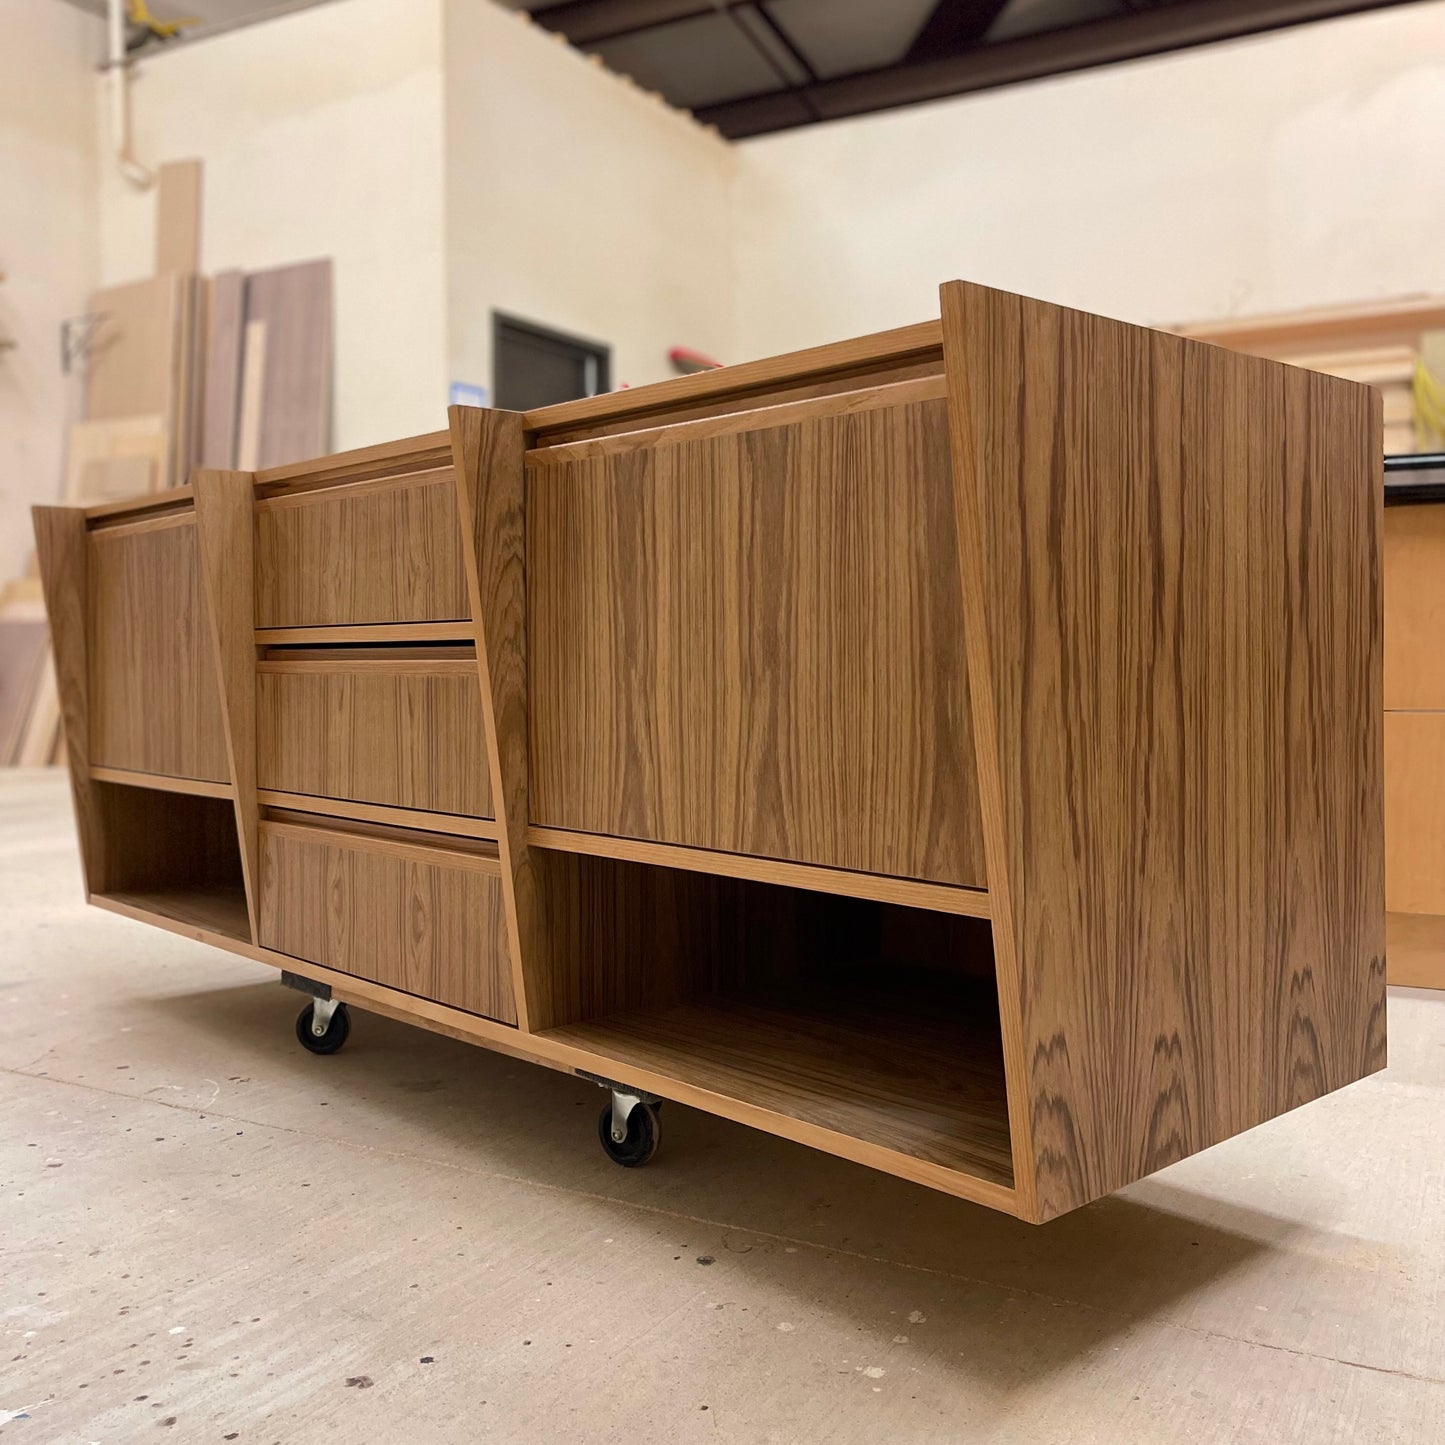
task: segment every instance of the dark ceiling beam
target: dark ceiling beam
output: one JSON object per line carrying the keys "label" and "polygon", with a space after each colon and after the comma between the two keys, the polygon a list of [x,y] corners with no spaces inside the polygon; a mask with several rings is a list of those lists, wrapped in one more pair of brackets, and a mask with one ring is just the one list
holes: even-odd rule
{"label": "dark ceiling beam", "polygon": [[1416,0],[1179,0],[1138,13],[1109,18],[990,45],[980,45],[955,56],[872,70],[794,88],[785,107],[776,93],[736,99],[697,109],[697,119],[717,127],[725,137],[740,139],[807,123],[804,104],[821,119],[837,119],[957,95],[1248,35],[1310,21],[1377,9]]}
{"label": "dark ceiling beam", "polygon": [[904,59],[905,64],[952,56],[975,45],[982,39],[1010,0],[939,0],[915,37]]}
{"label": "dark ceiling beam", "polygon": [[531,19],[540,26],[563,35],[574,45],[584,46],[601,42],[628,33],[681,20],[715,13],[730,6],[706,0],[564,0],[564,3],[528,10]]}

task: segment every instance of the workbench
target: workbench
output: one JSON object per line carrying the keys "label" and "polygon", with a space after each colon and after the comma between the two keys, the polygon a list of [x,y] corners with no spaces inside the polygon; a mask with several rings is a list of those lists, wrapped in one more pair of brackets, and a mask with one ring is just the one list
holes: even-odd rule
{"label": "workbench", "polygon": [[1384,1066],[1380,407],[1367,387],[961,282],[941,288],[941,321],[522,414],[453,407],[449,431],[258,473],[198,471],[189,487],[96,508],[35,510],[87,889],[93,903],[268,964],[311,994],[297,1036],[318,1053],[344,1042],[350,1004],[597,1080],[607,1091],[598,1135],[618,1163],[645,1163],[657,1145],[660,1099],[674,1099],[1039,1223]]}

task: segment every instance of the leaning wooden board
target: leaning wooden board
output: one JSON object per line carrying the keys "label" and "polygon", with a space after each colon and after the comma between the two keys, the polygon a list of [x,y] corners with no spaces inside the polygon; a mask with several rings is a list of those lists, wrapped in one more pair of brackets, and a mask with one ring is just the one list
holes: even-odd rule
{"label": "leaning wooden board", "polygon": [[[670,1097],[1039,1223],[1384,1066],[1379,409],[1368,388],[957,282],[938,322],[523,415],[453,408],[450,432],[298,465],[205,473],[174,499],[38,514],[88,888],[95,903],[272,964],[331,996],[305,1013],[327,1038],[338,999],[610,1083],[614,1158],[656,1139],[648,1094]],[[166,549],[172,588],[193,588],[211,645],[176,654],[188,704],[151,724],[127,704],[115,617],[143,639],[156,623],[110,557],[125,543]]]}

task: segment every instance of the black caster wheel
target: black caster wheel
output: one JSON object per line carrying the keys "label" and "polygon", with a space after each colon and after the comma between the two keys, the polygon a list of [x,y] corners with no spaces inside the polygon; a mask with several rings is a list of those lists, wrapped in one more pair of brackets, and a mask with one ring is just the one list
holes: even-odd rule
{"label": "black caster wheel", "polygon": [[349,1035],[349,1011],[343,1002],[337,1006],[324,1033],[319,1036],[313,1032],[314,1004],[308,1004],[296,1018],[296,1036],[302,1046],[314,1054],[325,1055],[333,1054],[342,1048]]}
{"label": "black caster wheel", "polygon": [[598,1134],[603,1150],[613,1162],[623,1167],[634,1168],[647,1164],[654,1156],[660,1143],[661,1130],[656,1107],[645,1102],[637,1102],[628,1116],[625,1141],[618,1143],[612,1137],[612,1107],[610,1101],[601,1112],[598,1123]]}

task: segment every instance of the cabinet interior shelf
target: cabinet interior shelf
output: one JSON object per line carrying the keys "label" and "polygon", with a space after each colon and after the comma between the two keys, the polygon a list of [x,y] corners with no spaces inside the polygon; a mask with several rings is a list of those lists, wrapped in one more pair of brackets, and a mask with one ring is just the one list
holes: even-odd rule
{"label": "cabinet interior shelf", "polygon": [[790,994],[714,994],[672,1007],[625,1013],[548,1030],[543,1037],[577,1045],[629,1067],[667,1074],[697,1087],[1006,1187],[1014,1184],[999,1020],[995,991],[986,983],[923,970],[878,969]]}
{"label": "cabinet interior shelf", "polygon": [[221,883],[186,887],[114,890],[96,897],[98,902],[113,901],[128,910],[133,910],[246,943],[251,939],[244,888],[239,880],[234,883]]}

